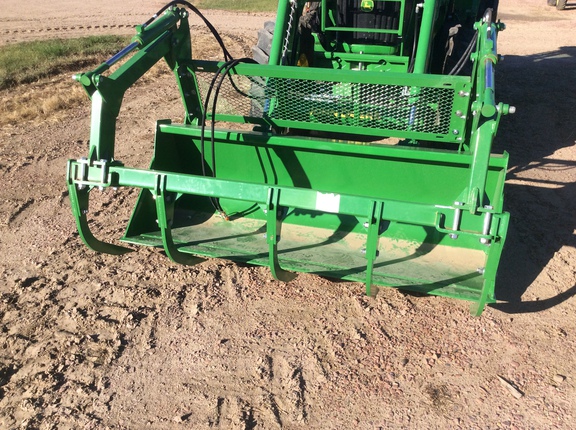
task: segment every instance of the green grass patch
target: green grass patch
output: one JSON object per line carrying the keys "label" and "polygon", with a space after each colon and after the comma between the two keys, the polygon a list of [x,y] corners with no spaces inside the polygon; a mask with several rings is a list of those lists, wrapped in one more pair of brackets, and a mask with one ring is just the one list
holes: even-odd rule
{"label": "green grass patch", "polygon": [[8,88],[16,85],[33,82],[46,77],[70,71],[77,71],[103,61],[129,43],[130,38],[125,36],[97,36],[72,39],[56,39],[41,41],[19,43],[0,47],[0,89]]}
{"label": "green grass patch", "polygon": [[257,12],[274,12],[277,10],[278,0],[198,0],[193,4],[200,9],[216,9],[236,11]]}

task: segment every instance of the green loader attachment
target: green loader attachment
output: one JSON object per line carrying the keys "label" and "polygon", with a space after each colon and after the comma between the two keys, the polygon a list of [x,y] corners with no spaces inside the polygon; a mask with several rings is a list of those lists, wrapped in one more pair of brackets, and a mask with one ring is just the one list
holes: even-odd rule
{"label": "green loader attachment", "polygon": [[[274,278],[288,282],[298,271],[365,283],[367,295],[374,284],[471,301],[473,314],[480,314],[486,303],[494,302],[495,279],[510,216],[503,209],[503,193],[508,155],[490,153],[501,115],[513,112],[513,108],[494,100],[494,67],[498,61],[495,39],[504,26],[495,20],[497,2],[476,0],[324,0],[320,2],[280,0],[276,22],[264,25],[252,58],[233,59],[212,25],[188,1],[171,2],[147,22],[138,27],[130,45],[92,71],[75,76],[93,100],[89,156],[67,163],[68,190],[80,235],[88,247],[99,252],[121,254],[132,249],[100,240],[91,233],[87,216],[90,191],[111,187],[137,187],[141,192],[122,240],[129,244],[161,247],[174,262],[193,265],[204,256],[268,266]],[[173,71],[183,101],[183,123],[158,120],[150,169],[132,168],[115,159],[116,122],[125,91],[162,58]],[[188,20],[189,10],[199,15],[212,31],[223,52],[223,61],[193,60]]]}

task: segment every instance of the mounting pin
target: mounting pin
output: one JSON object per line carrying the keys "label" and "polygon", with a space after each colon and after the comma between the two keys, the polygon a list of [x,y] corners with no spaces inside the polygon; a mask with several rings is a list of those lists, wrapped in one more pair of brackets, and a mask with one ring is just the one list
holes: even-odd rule
{"label": "mounting pin", "polygon": [[[490,212],[486,212],[485,215],[483,226],[482,235],[486,236],[487,235],[488,235],[490,230],[492,218],[492,213]],[[480,243],[484,244],[488,244],[491,242],[490,239],[484,238],[480,238]],[[484,208],[488,210],[492,210],[493,208],[494,207],[488,205],[484,207]]]}
{"label": "mounting pin", "polygon": [[[462,209],[457,206],[462,206],[465,204],[462,202],[455,202],[454,204],[456,207],[453,221],[452,230],[456,232],[459,230],[462,212]],[[450,232],[449,237],[454,240],[458,238],[458,234],[457,233],[451,233]]]}

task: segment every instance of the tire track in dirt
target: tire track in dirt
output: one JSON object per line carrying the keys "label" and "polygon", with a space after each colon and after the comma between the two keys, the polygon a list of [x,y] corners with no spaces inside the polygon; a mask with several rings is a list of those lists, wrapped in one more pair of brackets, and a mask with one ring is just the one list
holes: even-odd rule
{"label": "tire track in dirt", "polygon": [[[82,31],[98,30],[100,29],[104,30],[109,29],[113,30],[114,29],[134,28],[134,25],[120,24],[105,24],[103,25],[77,25],[58,27],[32,28],[23,29],[19,28],[11,29],[6,29],[1,32],[4,34],[24,34],[47,33],[53,33],[75,31],[79,30]],[[52,34],[46,34],[51,38]]]}
{"label": "tire track in dirt", "polygon": [[[127,13],[120,16],[99,15],[83,16],[74,15],[74,11],[54,11],[46,10],[43,16],[33,19],[22,19],[15,16],[0,22],[0,45],[17,42],[37,40],[45,38],[68,38],[100,34],[112,34],[129,35],[134,33],[135,27],[150,18],[155,9],[139,5],[143,13],[133,14]],[[248,33],[253,33],[255,37],[263,22],[274,18],[274,14],[262,13],[255,13],[235,14],[224,11],[211,10],[202,12],[220,33],[224,32],[241,36]],[[193,31],[208,31],[206,26],[197,15],[191,14],[189,20]]]}
{"label": "tire track in dirt", "polygon": [[[29,198],[24,201],[14,204],[9,204],[14,202],[7,202],[6,206],[15,206],[14,210],[7,210],[6,213],[8,214],[6,218],[3,222],[6,226],[10,225],[12,221],[13,221],[21,214],[33,204],[35,203],[35,198]],[[0,207],[2,207],[2,204],[0,204]]]}

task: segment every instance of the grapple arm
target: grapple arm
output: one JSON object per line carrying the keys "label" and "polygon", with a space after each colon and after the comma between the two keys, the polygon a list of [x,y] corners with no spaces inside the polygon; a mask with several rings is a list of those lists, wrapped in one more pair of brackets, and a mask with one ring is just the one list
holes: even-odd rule
{"label": "grapple arm", "polygon": [[[90,160],[106,160],[110,162],[114,161],[114,153],[116,122],[125,92],[129,88],[162,58],[166,58],[169,65],[174,66],[178,61],[191,59],[190,44],[190,37],[186,10],[173,7],[165,11],[163,15],[148,25],[140,25],[136,27],[137,33],[128,46],[93,70],[75,76],[76,80],[82,84],[92,100],[92,113],[90,143]],[[134,55],[108,76],[103,75],[116,63],[135,51]]]}

